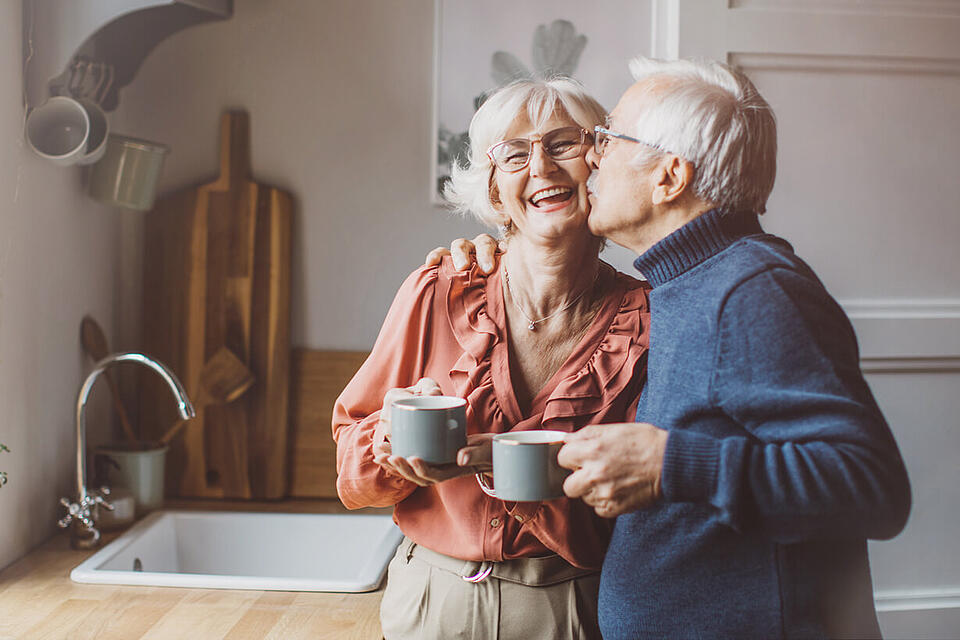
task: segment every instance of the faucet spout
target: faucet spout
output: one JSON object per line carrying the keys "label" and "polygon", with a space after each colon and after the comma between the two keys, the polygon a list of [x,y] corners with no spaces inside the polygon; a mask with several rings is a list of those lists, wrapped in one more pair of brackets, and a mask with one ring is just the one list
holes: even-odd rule
{"label": "faucet spout", "polygon": [[195,416],[195,411],[183,386],[175,375],[167,366],[144,354],[137,352],[112,353],[96,363],[80,387],[76,405],[76,438],[77,444],[76,457],[77,467],[76,478],[78,498],[76,503],[60,501],[68,508],[69,514],[59,522],[64,528],[74,519],[79,520],[91,535],[92,545],[99,541],[99,532],[94,529],[91,510],[94,505],[105,503],[100,492],[88,492],[86,480],[86,433],[85,414],[86,406],[92,387],[101,373],[110,365],[116,362],[135,362],[155,370],[167,384],[174,396],[178,406],[178,411],[183,420],[187,420]]}

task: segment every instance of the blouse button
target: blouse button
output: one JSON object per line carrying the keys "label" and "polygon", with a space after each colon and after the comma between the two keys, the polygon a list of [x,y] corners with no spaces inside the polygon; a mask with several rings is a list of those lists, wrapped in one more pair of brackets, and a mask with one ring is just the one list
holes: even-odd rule
{"label": "blouse button", "polygon": [[501,520],[499,518],[495,517],[494,518],[490,520],[490,526],[494,528],[498,528],[501,524]]}
{"label": "blouse button", "polygon": [[514,517],[518,522],[522,523],[524,522],[524,518],[521,515],[517,514],[518,515],[514,515]]}

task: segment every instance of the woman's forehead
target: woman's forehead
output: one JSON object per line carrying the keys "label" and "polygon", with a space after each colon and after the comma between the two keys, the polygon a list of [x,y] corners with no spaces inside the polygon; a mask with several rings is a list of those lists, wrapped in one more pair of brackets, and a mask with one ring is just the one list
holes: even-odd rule
{"label": "woman's forehead", "polygon": [[539,118],[537,122],[532,121],[529,115],[525,110],[518,114],[511,123],[504,135],[504,139],[519,138],[525,138],[534,135],[541,135],[555,129],[570,126],[580,126],[563,110],[557,109],[545,117]]}

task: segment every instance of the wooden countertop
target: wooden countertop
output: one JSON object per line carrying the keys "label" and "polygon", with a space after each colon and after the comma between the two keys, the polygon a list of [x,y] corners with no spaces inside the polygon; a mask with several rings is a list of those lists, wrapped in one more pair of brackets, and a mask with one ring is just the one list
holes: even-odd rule
{"label": "wooden countertop", "polygon": [[[0,573],[0,638],[40,638],[63,639],[108,638],[122,640],[171,638],[284,640],[326,638],[341,640],[380,640],[379,605],[383,590],[358,594],[200,589],[81,584],[70,581],[69,572],[95,551],[71,550],[67,532],[61,532]],[[292,500],[273,503],[191,500],[168,501],[165,508],[176,509],[335,513],[347,512],[336,500]],[[391,509],[365,509],[365,513],[390,513]],[[107,543],[117,536],[118,532],[104,535]]]}

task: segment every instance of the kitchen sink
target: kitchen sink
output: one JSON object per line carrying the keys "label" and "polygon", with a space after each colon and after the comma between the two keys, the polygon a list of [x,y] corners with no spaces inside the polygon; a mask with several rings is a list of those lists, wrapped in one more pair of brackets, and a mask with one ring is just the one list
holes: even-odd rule
{"label": "kitchen sink", "polygon": [[71,580],[84,583],[261,590],[357,592],[374,590],[378,587],[402,535],[389,515],[306,514],[179,511],[159,511],[151,514],[72,570]]}

